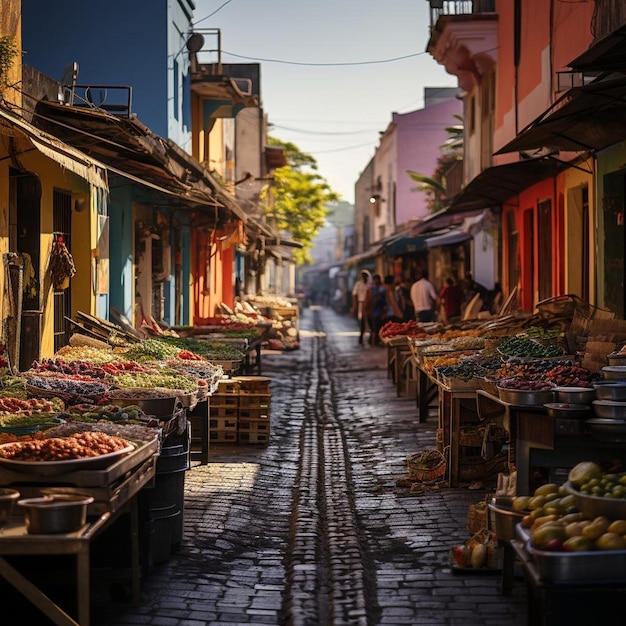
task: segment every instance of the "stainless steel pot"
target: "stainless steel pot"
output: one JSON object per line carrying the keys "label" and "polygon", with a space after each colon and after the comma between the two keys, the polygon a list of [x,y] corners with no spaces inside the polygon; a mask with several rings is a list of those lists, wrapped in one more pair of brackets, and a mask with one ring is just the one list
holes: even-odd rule
{"label": "stainless steel pot", "polygon": [[596,417],[622,420],[626,420],[626,402],[622,402],[609,400],[595,400],[593,403],[594,412]]}
{"label": "stainless steel pot", "polygon": [[56,494],[39,497],[19,500],[18,505],[24,509],[26,529],[31,534],[57,534],[74,532],[83,527],[86,522],[87,507],[95,500],[90,496],[66,494]]}

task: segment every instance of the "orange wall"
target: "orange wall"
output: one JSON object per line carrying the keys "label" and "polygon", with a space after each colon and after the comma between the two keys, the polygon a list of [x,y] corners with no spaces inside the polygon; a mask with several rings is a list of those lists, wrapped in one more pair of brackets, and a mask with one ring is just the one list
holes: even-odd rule
{"label": "orange wall", "polygon": [[[588,48],[592,41],[591,24],[594,7],[594,2],[562,2],[546,0],[521,0],[521,23],[520,60],[516,76],[514,61],[514,0],[496,0],[496,9],[499,15],[498,24],[498,59],[496,88],[495,151],[514,138],[516,134],[540,115],[553,103],[557,89],[557,72],[568,70],[567,64]],[[508,162],[513,157],[504,155],[496,158],[496,163]],[[553,33],[551,42],[550,37],[551,29]]]}

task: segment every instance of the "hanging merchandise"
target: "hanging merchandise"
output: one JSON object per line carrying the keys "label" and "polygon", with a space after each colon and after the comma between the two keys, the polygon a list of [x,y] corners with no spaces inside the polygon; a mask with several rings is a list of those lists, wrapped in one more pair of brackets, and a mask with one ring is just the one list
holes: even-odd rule
{"label": "hanging merchandise", "polygon": [[56,235],[53,241],[51,251],[48,269],[51,275],[52,283],[55,290],[64,290],[68,288],[70,279],[76,274],[76,270],[72,256],[65,244],[61,235]]}

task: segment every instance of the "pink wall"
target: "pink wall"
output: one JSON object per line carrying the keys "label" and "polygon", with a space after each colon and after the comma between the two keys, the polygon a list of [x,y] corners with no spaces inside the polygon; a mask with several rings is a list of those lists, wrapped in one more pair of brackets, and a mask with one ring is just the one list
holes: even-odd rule
{"label": "pink wall", "polygon": [[437,166],[437,159],[440,154],[440,146],[450,137],[444,128],[460,123],[453,115],[462,115],[463,107],[461,101],[456,98],[447,100],[410,113],[403,114],[393,113],[392,123],[396,125],[396,222],[401,225],[412,218],[428,216],[424,192],[411,190],[419,185],[407,175],[406,170],[412,170],[431,177]]}

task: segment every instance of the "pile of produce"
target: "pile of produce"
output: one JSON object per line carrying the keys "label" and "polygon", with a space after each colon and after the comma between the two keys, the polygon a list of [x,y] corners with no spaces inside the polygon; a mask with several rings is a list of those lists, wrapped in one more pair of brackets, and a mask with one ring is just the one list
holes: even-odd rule
{"label": "pile of produce", "polygon": [[[625,501],[623,509],[626,513],[626,472],[607,472],[594,462],[585,461],[574,466],[568,474],[569,484],[562,485],[551,483],[538,487],[531,496],[518,496],[513,499],[513,510],[525,513],[520,525],[530,533],[530,545],[538,550],[580,552],[618,550],[626,550],[626,518],[611,516],[602,513],[602,499],[606,500],[607,507],[617,500]],[[576,492],[597,497],[598,514],[591,518],[582,513],[577,507]]]}

